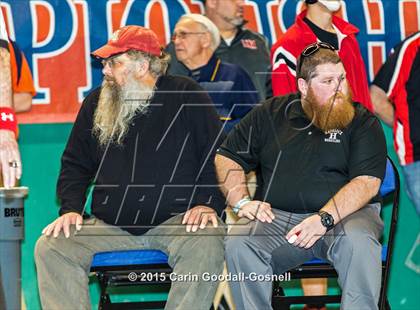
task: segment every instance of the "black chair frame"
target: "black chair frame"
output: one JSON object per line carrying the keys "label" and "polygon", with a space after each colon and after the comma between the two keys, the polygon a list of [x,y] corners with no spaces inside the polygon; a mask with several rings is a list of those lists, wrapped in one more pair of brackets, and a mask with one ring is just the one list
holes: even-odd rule
{"label": "black chair frame", "polygon": [[[127,302],[112,302],[108,292],[108,288],[112,287],[148,285],[148,286],[157,285],[164,287],[169,291],[171,284],[169,276],[172,270],[168,264],[151,264],[149,265],[134,265],[118,266],[96,267],[92,267],[90,271],[94,272],[99,281],[100,289],[100,299],[98,309],[103,310],[132,309],[162,309],[165,307],[166,301],[149,301]],[[129,274],[134,272],[137,275],[142,275],[149,274],[153,280],[144,282],[140,276],[134,281],[130,281]],[[165,279],[155,278],[153,275],[161,274],[165,274]]]}

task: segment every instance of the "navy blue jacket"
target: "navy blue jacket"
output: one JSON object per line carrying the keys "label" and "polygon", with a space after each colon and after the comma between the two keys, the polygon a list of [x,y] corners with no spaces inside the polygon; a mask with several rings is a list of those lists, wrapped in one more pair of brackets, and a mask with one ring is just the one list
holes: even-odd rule
{"label": "navy blue jacket", "polygon": [[258,101],[258,93],[252,81],[247,73],[239,66],[234,64],[224,63],[214,55],[210,59],[207,64],[199,68],[192,70],[188,70],[188,75],[199,83],[209,94],[216,107],[218,113],[221,120],[225,121],[224,128],[226,132],[230,131],[254,106]]}

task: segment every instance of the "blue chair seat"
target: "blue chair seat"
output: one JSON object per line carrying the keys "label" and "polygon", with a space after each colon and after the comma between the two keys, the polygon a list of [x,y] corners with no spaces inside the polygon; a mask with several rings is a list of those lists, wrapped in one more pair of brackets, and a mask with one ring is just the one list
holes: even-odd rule
{"label": "blue chair seat", "polygon": [[104,252],[96,253],[92,261],[91,268],[95,268],[116,266],[139,265],[167,264],[168,260],[167,255],[163,252],[159,250],[129,250],[125,251],[116,251]]}
{"label": "blue chair seat", "polygon": [[[163,252],[159,250],[130,250],[128,251],[104,252],[97,253],[94,257],[90,268],[95,268],[115,266],[140,265],[168,264],[168,259],[167,255]],[[306,265],[323,264],[328,262],[320,259],[315,258],[303,264]],[[382,261],[385,262],[387,253],[387,247],[385,244],[382,248]]]}
{"label": "blue chair seat", "polygon": [[[315,258],[303,264],[303,266],[317,265],[320,264],[327,264],[329,263],[321,259],[320,259]],[[382,251],[381,256],[382,262],[384,262],[386,261],[387,251],[387,245],[383,245],[382,247]]]}

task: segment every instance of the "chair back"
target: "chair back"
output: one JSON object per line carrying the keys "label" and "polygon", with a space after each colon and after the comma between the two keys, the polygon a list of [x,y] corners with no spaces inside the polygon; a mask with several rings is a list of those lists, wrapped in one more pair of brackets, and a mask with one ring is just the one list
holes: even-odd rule
{"label": "chair back", "polygon": [[388,236],[388,242],[386,252],[386,258],[383,266],[384,270],[382,282],[383,284],[381,290],[381,299],[379,303],[381,307],[385,305],[385,301],[389,275],[394,242],[398,218],[399,203],[400,193],[400,178],[399,173],[394,163],[388,155],[387,159],[386,174],[379,191],[381,196],[384,197],[392,193],[392,212],[389,231]]}

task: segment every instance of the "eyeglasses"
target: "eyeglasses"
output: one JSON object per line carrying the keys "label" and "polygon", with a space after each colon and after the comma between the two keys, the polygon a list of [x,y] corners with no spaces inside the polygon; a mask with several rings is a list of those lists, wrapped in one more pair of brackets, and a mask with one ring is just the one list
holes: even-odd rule
{"label": "eyeglasses", "polygon": [[195,35],[204,34],[207,32],[189,32],[181,31],[179,32],[174,32],[171,38],[172,41],[175,41],[177,37],[178,38],[181,40],[183,40],[189,35]]}
{"label": "eyeglasses", "polygon": [[295,71],[300,73],[304,59],[314,54],[320,50],[321,48],[326,49],[333,50],[331,51],[336,51],[336,50],[331,44],[324,42],[318,42],[309,45],[304,49],[300,55],[297,70],[298,71]]}
{"label": "eyeglasses", "polygon": [[116,64],[122,62],[116,58],[122,54],[123,53],[119,53],[112,56],[102,60],[101,62],[104,68],[108,63],[110,67],[112,67]]}

